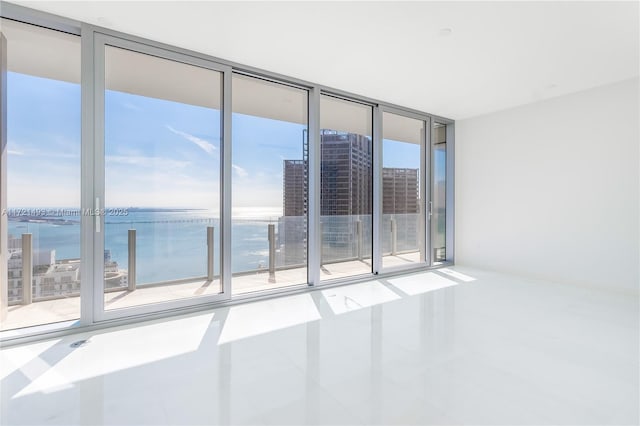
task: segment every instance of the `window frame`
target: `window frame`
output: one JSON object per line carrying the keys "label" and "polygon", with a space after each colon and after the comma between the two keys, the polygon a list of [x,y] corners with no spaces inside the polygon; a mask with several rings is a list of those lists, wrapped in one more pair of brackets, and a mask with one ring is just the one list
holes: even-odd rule
{"label": "window frame", "polygon": [[[432,266],[431,245],[431,217],[428,208],[432,199],[431,182],[432,167],[430,150],[432,138],[432,117],[426,114],[407,112],[390,106],[380,106],[378,119],[380,139],[376,141],[379,145],[377,150],[380,154],[375,169],[379,173],[375,181],[378,185],[374,199],[378,201],[377,208],[382,214],[383,184],[382,175],[383,163],[382,152],[384,136],[383,113],[389,113],[423,122],[422,140],[420,148],[421,153],[420,158],[421,162],[420,179],[420,194],[422,214],[422,219],[425,225],[422,234],[424,252],[419,263],[405,265],[384,267],[382,262],[381,239],[377,239],[377,258],[379,267],[378,271],[383,274],[409,271]],[[379,221],[376,225],[379,238],[382,234],[382,215],[378,214]]]}
{"label": "window frame", "polygon": [[231,154],[231,68],[214,62],[139,42],[105,34],[101,32],[94,32],[93,56],[93,96],[94,116],[93,137],[83,141],[83,149],[93,153],[93,173],[82,176],[82,184],[87,193],[92,192],[93,197],[83,200],[83,208],[91,209],[91,201],[95,200],[94,208],[100,209],[105,207],[105,69],[105,50],[107,46],[123,49],[133,52],[214,71],[220,73],[222,78],[221,97],[221,134],[222,132],[220,163],[220,221],[222,230],[220,239],[221,293],[191,298],[177,299],[110,310],[106,310],[104,304],[104,261],[105,215],[92,216],[83,225],[82,233],[93,234],[93,260],[90,264],[92,280],[85,286],[91,286],[93,291],[93,322],[100,322],[129,317],[140,316],[161,311],[168,311],[189,307],[227,301],[231,299],[230,249],[231,245],[230,238]]}
{"label": "window frame", "polygon": [[[426,136],[424,181],[425,202],[432,202],[433,161],[431,142],[434,122],[447,124],[446,253],[446,261],[436,267],[444,267],[454,264],[455,244],[455,121],[447,118],[322,85],[287,76],[185,49],[9,3],[3,3],[0,17],[81,36],[81,79],[82,183],[81,208],[95,208],[96,186],[104,185],[95,174],[100,168],[96,162],[96,135],[102,130],[97,119],[100,115],[96,107],[96,72],[100,64],[96,44],[103,40],[117,40],[123,47],[135,45],[148,52],[163,52],[160,56],[199,66],[209,67],[213,64],[224,72],[223,97],[223,152],[221,204],[222,240],[221,266],[223,290],[230,296],[196,303],[188,298],[186,302],[163,304],[161,309],[144,309],[128,311],[126,316],[97,315],[95,301],[102,298],[97,295],[95,282],[103,271],[98,267],[104,260],[103,255],[98,253],[99,238],[95,238],[93,217],[82,217],[81,231],[81,255],[85,260],[81,273],[85,277],[81,289],[81,315],[79,320],[0,332],[0,347],[115,325],[133,324],[145,319],[160,318],[284,294],[293,294],[309,291],[309,287],[323,287],[371,280],[376,275],[388,275],[434,268],[430,262],[399,268],[381,268],[380,233],[382,205],[381,157],[382,137],[382,113],[387,112],[428,121],[430,130]],[[308,191],[308,274],[307,285],[271,290],[254,294],[231,296],[231,96],[231,76],[233,72],[303,89],[308,91],[309,166]],[[320,100],[322,94],[371,106],[373,110],[373,274],[320,282]],[[426,241],[427,260],[431,258],[431,242],[429,237]],[[429,211],[425,208],[425,218]]]}

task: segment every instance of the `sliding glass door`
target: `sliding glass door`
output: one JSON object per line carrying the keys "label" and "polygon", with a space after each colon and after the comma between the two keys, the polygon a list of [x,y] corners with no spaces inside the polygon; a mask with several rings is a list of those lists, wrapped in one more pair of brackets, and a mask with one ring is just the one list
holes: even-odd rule
{"label": "sliding glass door", "polygon": [[421,268],[453,261],[453,121],[327,90],[319,86],[224,65],[203,55],[87,26],[80,36],[3,19],[0,35],[1,94],[0,211],[0,332],[23,333],[15,329],[59,323],[88,325],[108,320],[249,297],[257,294],[369,277],[373,274]]}
{"label": "sliding glass door", "polygon": [[382,110],[382,133],[381,204],[382,212],[380,237],[379,241],[383,269],[415,266],[426,262],[426,246],[428,227],[426,223],[425,210],[427,194],[425,178],[426,158],[426,144],[429,122],[427,118],[416,116],[408,116],[404,113]]}
{"label": "sliding glass door", "polygon": [[450,258],[451,253],[447,253],[447,194],[448,190],[447,185],[447,176],[448,172],[447,167],[448,160],[447,155],[447,139],[452,130],[451,125],[443,122],[434,122],[433,128],[432,157],[433,170],[432,181],[432,215],[431,217],[433,261],[436,266]]}
{"label": "sliding glass door", "polygon": [[368,105],[322,94],[320,102],[320,211],[320,281],[354,276],[372,273],[373,221],[373,107]]}
{"label": "sliding glass door", "polygon": [[2,149],[0,153],[0,198],[1,202],[0,233],[0,327],[2,331],[80,319],[81,268],[81,215],[80,202],[81,148],[80,37],[2,18],[0,26],[0,36],[2,59],[2,104],[0,122],[2,129]]}
{"label": "sliding glass door", "polygon": [[223,147],[223,97],[224,69],[213,64],[169,52],[108,37],[97,37],[97,63],[104,63],[96,72],[97,129],[96,136],[96,187],[95,257],[103,286],[98,292],[98,317],[107,318],[193,304],[199,299],[209,301],[229,298],[221,280],[222,227],[221,214]]}
{"label": "sliding glass door", "polygon": [[309,152],[308,141],[308,91],[303,89],[241,74],[234,74],[232,80],[233,127],[232,158],[232,248],[233,294],[241,294],[274,289],[307,283],[307,245],[308,165]]}

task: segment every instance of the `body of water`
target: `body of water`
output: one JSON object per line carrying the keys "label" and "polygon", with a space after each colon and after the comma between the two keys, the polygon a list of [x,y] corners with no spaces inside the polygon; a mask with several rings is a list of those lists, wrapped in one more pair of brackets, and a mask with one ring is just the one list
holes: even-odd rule
{"label": "body of water", "polygon": [[[137,209],[128,211],[128,215],[106,215],[104,231],[105,249],[110,255],[111,260],[117,262],[120,269],[128,269],[128,229],[135,229],[137,237],[137,280],[139,284],[186,278],[207,276],[207,227],[214,226],[215,273],[219,275],[220,231],[220,220],[207,210],[161,210]],[[80,216],[60,215],[55,217],[57,222],[43,221],[38,223],[19,221],[20,217],[9,217],[9,234],[19,238],[22,233],[33,233],[33,246],[35,251],[56,250],[56,260],[80,258]],[[232,226],[232,272],[238,272],[257,269],[268,265],[268,223],[277,223],[277,216],[259,218],[255,213],[252,217],[234,219]]]}

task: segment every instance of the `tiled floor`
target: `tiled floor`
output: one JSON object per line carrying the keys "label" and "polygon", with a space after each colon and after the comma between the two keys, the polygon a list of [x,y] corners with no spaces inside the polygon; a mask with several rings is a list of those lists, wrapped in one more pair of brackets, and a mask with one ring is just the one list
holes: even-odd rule
{"label": "tiled floor", "polygon": [[[634,297],[547,282],[529,280],[460,267],[456,267],[232,306],[185,316],[71,336],[33,344],[3,349],[0,353],[1,424],[91,424],[469,424],[639,424],[638,299]],[[76,349],[69,345],[83,338],[89,341]]]}

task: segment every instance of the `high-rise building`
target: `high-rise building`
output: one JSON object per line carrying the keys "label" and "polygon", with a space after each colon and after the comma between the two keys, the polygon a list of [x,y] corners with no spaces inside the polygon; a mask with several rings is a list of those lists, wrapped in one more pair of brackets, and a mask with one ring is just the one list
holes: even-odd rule
{"label": "high-rise building", "polygon": [[[321,136],[321,215],[348,215],[371,214],[372,208],[371,168],[372,158],[371,154],[372,150],[370,138],[361,135],[350,133],[342,133],[323,129]],[[308,195],[307,176],[308,166],[306,160],[284,160],[284,180],[283,184],[284,216],[300,216],[306,214]]]}
{"label": "high-rise building", "polygon": [[339,132],[331,130],[321,130],[321,154],[320,175],[321,197],[320,207],[322,248],[321,259],[322,264],[351,259],[359,259],[371,257],[371,216],[373,207],[372,192],[372,142],[370,137],[352,133]]}
{"label": "high-rise building", "polygon": [[357,134],[323,130],[321,134],[321,216],[348,215],[370,215],[372,211],[372,143],[369,137]]}
{"label": "high-rise building", "polygon": [[[361,227],[368,226],[372,220],[360,220],[359,216],[366,218],[372,214],[373,181],[372,176],[372,143],[369,137],[357,134],[323,130],[321,134],[321,207],[320,205],[323,241],[326,258],[348,258],[354,256],[358,249],[350,235],[357,231],[358,221]],[[284,248],[284,264],[303,263],[306,258],[306,247],[307,235],[306,218],[308,202],[308,162],[304,160],[283,160],[283,189],[284,215],[279,224],[279,245]],[[404,168],[382,168],[383,200],[383,215],[411,216],[419,213],[419,170]],[[403,239],[415,239],[418,230],[416,225],[403,227],[404,231]],[[370,255],[370,244],[365,241],[359,254]],[[416,218],[398,217],[393,219],[409,223]],[[359,232],[370,236],[370,229],[365,230],[361,228]]]}
{"label": "high-rise building", "polygon": [[283,196],[284,216],[305,216],[307,211],[308,194],[307,187],[307,172],[308,168],[306,160],[284,160]]}
{"label": "high-rise building", "polygon": [[382,168],[383,202],[383,214],[412,214],[419,213],[419,192],[418,169],[400,168]]}
{"label": "high-rise building", "polygon": [[280,252],[283,264],[289,266],[306,264],[307,244],[307,216],[308,190],[307,180],[308,162],[304,160],[284,160],[283,187],[283,197],[284,215],[278,222],[278,245],[283,248]]}
{"label": "high-rise building", "polygon": [[[358,134],[333,132],[324,130],[321,136],[321,216],[344,215],[370,215],[372,211],[372,180],[371,175],[372,151],[370,138]],[[410,214],[419,212],[419,180],[418,169],[400,168],[382,168],[383,200],[383,214]],[[283,184],[284,216],[304,216],[307,212],[308,195],[307,182],[308,165],[306,160],[284,160],[284,180]]]}

